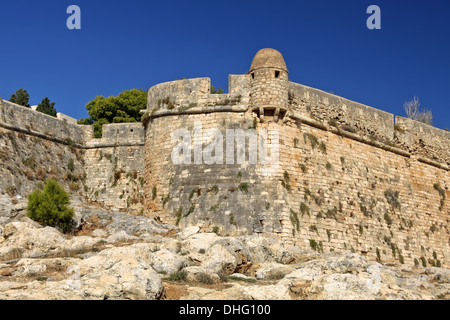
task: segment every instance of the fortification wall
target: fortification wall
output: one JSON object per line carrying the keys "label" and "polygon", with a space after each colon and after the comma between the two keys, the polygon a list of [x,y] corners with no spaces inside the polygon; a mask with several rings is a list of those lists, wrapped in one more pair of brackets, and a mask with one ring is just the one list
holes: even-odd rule
{"label": "fortification wall", "polygon": [[316,89],[299,84],[290,82],[289,97],[291,112],[313,120],[328,128],[332,127],[342,131],[353,133],[368,140],[399,148],[409,153],[434,161],[446,167],[450,167],[450,132],[439,129],[413,120],[395,116],[395,124],[393,114],[380,110]]}
{"label": "fortification wall", "polygon": [[449,208],[447,199],[449,195],[450,179],[448,171],[421,162],[407,156],[352,139],[296,121],[288,121],[281,129],[280,146],[280,158],[286,160],[282,165],[283,174],[290,177],[289,187],[284,190],[287,204],[283,209],[283,239],[301,247],[314,247],[319,250],[354,250],[375,258],[378,251],[382,260],[403,260],[409,264],[413,264],[415,259],[433,259],[434,251],[442,264],[448,264],[450,254],[448,220]]}
{"label": "fortification wall", "polygon": [[248,74],[243,74],[245,75],[229,75],[229,84],[228,91],[230,95],[241,95],[242,99],[243,104],[244,103],[248,102],[250,90],[250,78]]}
{"label": "fortification wall", "polygon": [[[319,90],[288,82],[288,110],[282,121],[275,122],[276,114],[266,113],[264,122],[258,121],[258,113],[250,111],[252,80],[248,75],[229,75],[229,94],[210,94],[210,78],[186,79],[160,84],[149,89],[147,108],[142,123],[104,125],[102,139],[93,139],[93,126],[80,126],[64,116],[57,119],[11,103],[0,100],[0,192],[25,196],[41,181],[51,177],[58,179],[67,189],[89,201],[94,201],[183,226],[198,225],[205,231],[216,231],[226,235],[261,233],[276,234],[288,244],[320,251],[353,250],[384,261],[397,260],[411,264],[420,259],[447,266],[450,258],[448,220],[450,148],[450,133],[410,120],[393,115]],[[272,175],[263,175],[264,170],[274,165],[238,163],[237,156],[244,153],[247,159],[254,149],[233,147],[234,161],[229,164],[226,152],[221,163],[209,163],[196,153],[218,142],[225,152],[229,129],[240,130],[244,133],[269,131],[269,135],[264,139],[279,151],[279,160]],[[190,133],[191,163],[177,164],[173,163],[172,152],[179,142],[171,136],[177,129]],[[211,130],[223,138],[201,136]]]}
{"label": "fortification wall", "polygon": [[289,84],[289,100],[292,111],[301,115],[321,122],[325,125],[339,127],[343,130],[369,136],[373,139],[378,139],[383,142],[387,143],[392,141],[394,137],[394,115],[390,113],[380,110],[316,89],[299,84],[291,82]]}
{"label": "fortification wall", "polygon": [[59,113],[58,111],[56,118],[60,120],[64,121],[71,124],[77,125],[78,123],[77,119],[71,117],[62,113]]}
{"label": "fortification wall", "polygon": [[[279,130],[279,168],[274,176],[262,176],[260,165],[194,164],[175,165],[171,160],[171,152],[178,142],[171,142],[171,133],[178,129],[187,129],[192,134],[192,145],[200,138],[195,138],[194,123],[201,123],[204,132],[208,129],[219,129],[226,137],[226,129],[239,128],[246,130],[252,126],[254,115],[247,113],[219,113],[189,114],[157,117],[147,124],[146,175],[145,193],[147,197],[146,207],[151,214],[165,222],[177,223],[181,226],[197,225],[206,231],[212,231],[215,227],[224,235],[233,235],[245,233],[276,233],[287,243],[306,249],[312,247],[316,250],[354,250],[377,259],[377,252],[383,261],[402,261],[412,264],[423,257],[437,264],[434,254],[442,265],[447,265],[450,257],[448,220],[449,175],[447,171],[421,162],[404,155],[381,148],[297,121],[289,120],[283,124],[271,122],[257,123],[257,129]],[[239,188],[244,184],[248,186],[245,191]],[[210,143],[203,140],[203,149]],[[445,199],[437,188],[443,190]]]}
{"label": "fortification wall", "polygon": [[144,135],[142,123],[104,125],[102,139],[93,139],[93,127],[74,124],[67,116],[60,114],[58,119],[6,101],[0,101],[0,192],[26,197],[35,188],[37,183],[42,182],[49,178],[54,178],[64,185],[67,191],[88,201],[93,201],[120,208],[129,208],[130,212],[141,213],[143,200],[142,187],[143,183]]}
{"label": "fortification wall", "polygon": [[[149,107],[146,119],[145,178],[146,212],[164,221],[181,225],[197,225],[206,231],[218,230],[225,235],[248,233],[275,233],[284,239],[285,243],[320,251],[351,250],[385,261],[402,261],[409,264],[425,259],[430,263],[447,265],[450,257],[448,221],[448,202],[450,182],[448,168],[449,137],[447,132],[398,117],[394,124],[394,115],[319,90],[296,84],[289,83],[289,115],[277,123],[269,114],[264,123],[260,123],[243,100],[225,105],[212,105],[204,102],[217,97],[203,92],[200,99],[189,96],[184,88],[179,88],[182,98],[173,100],[198,104],[189,108],[182,108],[180,103],[171,108],[150,102],[159,89],[159,97],[168,96],[165,86],[149,90]],[[212,143],[211,138],[204,140],[195,135],[199,123],[204,133],[209,129],[218,129],[225,138],[227,129],[241,129],[245,131],[253,128],[279,131],[279,166],[274,176],[263,176],[261,164],[173,164],[170,154],[179,141],[171,141],[171,134],[177,130],[187,130],[191,135],[192,163],[196,141],[205,149]],[[249,98],[249,77],[230,76],[229,95],[222,95],[223,100],[238,93],[242,97]],[[176,92],[171,92],[172,97],[180,97]]]}
{"label": "fortification wall", "polygon": [[429,159],[450,169],[450,132],[436,128],[426,124],[409,119],[397,116],[395,119],[395,137],[394,141],[400,146],[412,154],[419,156],[425,159]]}
{"label": "fortification wall", "polygon": [[98,202],[117,208],[128,209],[131,213],[138,214],[142,214],[144,198],[143,190],[144,182],[144,133],[142,123],[128,123],[126,124],[108,124],[103,126],[102,131],[103,135],[101,139],[94,139],[87,142],[85,160],[88,165],[86,167],[86,174],[89,178],[86,182],[86,200]]}
{"label": "fortification wall", "polygon": [[188,110],[192,113],[204,108],[219,109],[224,106],[228,106],[239,105],[247,107],[249,99],[248,77],[240,75],[230,76],[229,94],[210,94],[211,82],[210,78],[183,79],[159,84],[149,89],[148,94],[147,112],[153,116],[157,112],[165,111],[169,114],[173,114],[182,113]]}
{"label": "fortification wall", "polygon": [[[194,153],[191,158],[191,164],[174,165],[171,156],[172,149],[178,144],[178,140],[172,141],[171,133],[179,129],[191,131],[191,152],[194,144],[207,145],[208,137],[194,134],[194,124],[201,124],[201,130],[205,135],[208,129],[219,129],[226,140],[226,129],[241,129],[245,131],[254,125],[254,115],[242,112],[214,112],[212,113],[181,115],[173,115],[157,117],[147,123],[145,157],[145,183],[146,205],[148,213],[164,221],[184,226],[195,224],[210,233],[216,226],[225,234],[235,234],[252,233],[257,230],[262,232],[264,220],[274,218],[270,216],[265,217],[264,207],[265,203],[264,199],[269,193],[271,199],[277,199],[279,193],[278,182],[271,179],[265,179],[260,173],[261,166],[250,166],[246,164],[239,164],[236,157],[238,150],[234,148],[234,164],[228,164],[224,155],[223,164],[200,165],[195,163]],[[279,219],[275,219],[274,223],[281,230]],[[273,205],[272,209],[279,210],[279,205]],[[270,232],[274,231],[272,226]]]}
{"label": "fortification wall", "polygon": [[38,182],[42,182],[49,178],[54,178],[60,181],[67,189],[77,194],[81,193],[83,189],[83,183],[86,179],[84,172],[84,151],[80,147],[86,138],[91,137],[94,131],[90,128],[71,124],[21,106],[5,101],[0,101],[0,192],[16,195],[27,196],[35,187]]}
{"label": "fortification wall", "polygon": [[0,122],[4,127],[32,135],[34,133],[46,136],[50,139],[57,139],[71,143],[82,144],[93,137],[93,128],[90,126],[81,126],[57,119],[57,118],[15,104],[8,101],[1,101],[0,118]]}

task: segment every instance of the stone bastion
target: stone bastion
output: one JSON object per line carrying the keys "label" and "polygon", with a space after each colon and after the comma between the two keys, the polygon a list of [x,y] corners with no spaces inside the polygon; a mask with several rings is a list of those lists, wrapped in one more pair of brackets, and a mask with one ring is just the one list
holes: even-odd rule
{"label": "stone bastion", "polygon": [[[450,133],[312,88],[288,81],[289,73],[281,53],[272,49],[263,49],[257,53],[248,72],[241,75],[230,75],[228,94],[210,94],[210,78],[185,79],[158,84],[148,90],[148,105],[143,117],[145,132],[145,212],[159,220],[184,226],[197,225],[206,231],[216,231],[225,235],[248,234],[275,234],[289,244],[322,251],[339,250],[352,250],[376,257],[398,259],[412,263],[416,258],[438,256],[441,262],[449,259],[448,210],[450,150]],[[252,162],[250,156],[261,153],[260,142],[265,145],[270,159],[279,159],[272,163]],[[240,132],[247,136],[240,142],[230,133]],[[256,145],[252,133],[258,137]],[[240,154],[246,161],[239,161]]]}
{"label": "stone bastion", "polygon": [[281,238],[285,244],[323,252],[349,250],[384,260],[398,260],[409,264],[425,259],[447,265],[450,258],[449,229],[449,201],[450,133],[416,121],[400,117],[326,92],[289,81],[289,71],[281,53],[273,49],[262,49],[256,55],[247,73],[229,76],[228,94],[212,94],[210,78],[183,79],[159,84],[149,89],[147,110],[143,110],[142,123],[104,125],[102,139],[93,139],[93,127],[78,125],[64,114],[54,118],[0,99],[0,191],[15,196],[26,196],[37,184],[49,177],[57,178],[72,192],[88,202],[97,202],[181,226],[196,225],[206,232],[216,232],[222,235],[269,234]]}

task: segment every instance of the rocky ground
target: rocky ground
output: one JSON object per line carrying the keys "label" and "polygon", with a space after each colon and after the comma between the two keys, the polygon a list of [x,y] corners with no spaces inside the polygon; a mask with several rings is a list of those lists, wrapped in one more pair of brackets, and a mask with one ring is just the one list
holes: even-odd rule
{"label": "rocky ground", "polygon": [[77,232],[67,235],[62,234],[55,228],[43,227],[27,218],[25,213],[26,201],[22,199],[12,199],[6,195],[0,195],[0,300],[37,299],[101,299],[242,300],[271,300],[322,299],[326,300],[405,299],[409,300],[426,299],[450,299],[450,270],[441,268],[426,268],[402,265],[398,263],[377,263],[355,253],[348,252],[320,254],[316,252],[292,247],[285,247],[274,237],[264,237],[256,235],[237,237],[223,237],[213,233],[200,233],[198,227],[191,227],[181,230],[172,225],[161,224],[150,218],[129,215],[125,212],[93,205],[88,206],[74,199],[73,203],[76,213]]}

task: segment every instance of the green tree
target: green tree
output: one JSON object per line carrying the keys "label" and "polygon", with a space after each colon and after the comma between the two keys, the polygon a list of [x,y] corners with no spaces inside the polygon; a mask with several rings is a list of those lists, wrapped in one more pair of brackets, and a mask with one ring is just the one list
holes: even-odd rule
{"label": "green tree", "polygon": [[147,93],[141,89],[133,89],[124,91],[117,96],[111,96],[106,98],[103,96],[96,96],[95,99],[87,103],[86,108],[90,117],[78,120],[79,125],[80,124],[94,125],[94,136],[97,138],[101,138],[102,134],[102,124],[114,123],[137,122],[141,121],[141,117],[140,110],[146,109],[147,101]]}
{"label": "green tree", "polygon": [[9,101],[25,107],[30,107],[29,102],[30,97],[27,91],[22,89],[18,89],[14,94],[12,94],[10,99],[9,100]]}
{"label": "green tree", "polygon": [[45,114],[55,117],[57,113],[55,108],[54,107],[55,103],[50,101],[48,97],[45,97],[37,107],[36,110]]}
{"label": "green tree", "polygon": [[71,230],[72,226],[72,219],[74,215],[74,210],[69,207],[70,201],[69,195],[65,191],[61,185],[56,180],[50,179],[46,181],[42,191],[40,188],[35,189],[28,197],[27,216],[31,219],[40,223],[46,226],[58,227],[61,231],[65,233]]}
{"label": "green tree", "polygon": [[223,94],[223,89],[219,88],[220,89],[215,89],[215,87],[211,85],[210,92],[212,94]]}

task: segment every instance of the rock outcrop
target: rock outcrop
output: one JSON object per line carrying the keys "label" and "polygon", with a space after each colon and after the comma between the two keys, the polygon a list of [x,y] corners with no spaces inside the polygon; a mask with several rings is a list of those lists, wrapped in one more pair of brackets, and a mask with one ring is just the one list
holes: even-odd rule
{"label": "rock outcrop", "polygon": [[191,227],[181,230],[174,226],[161,224],[152,219],[97,207],[82,206],[77,209],[80,228],[76,234],[64,235],[54,228],[41,226],[27,218],[22,211],[13,216],[1,206],[1,217],[9,216],[0,222],[0,300],[45,299],[51,300],[98,299],[135,299],[139,300],[170,299],[288,300],[294,299],[355,300],[393,299],[448,299],[450,295],[450,270],[441,268],[412,267],[396,263],[380,263],[351,252],[320,253],[295,247],[286,247],[275,237],[251,236],[233,237],[223,237],[214,233],[200,233],[199,228]]}

